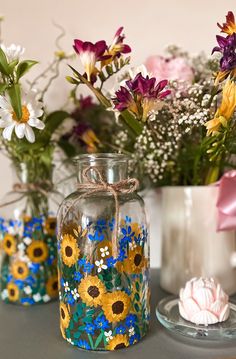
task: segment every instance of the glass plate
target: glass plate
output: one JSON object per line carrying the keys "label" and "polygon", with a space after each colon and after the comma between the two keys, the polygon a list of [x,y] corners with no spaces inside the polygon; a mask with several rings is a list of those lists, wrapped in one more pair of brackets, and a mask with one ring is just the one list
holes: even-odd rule
{"label": "glass plate", "polygon": [[230,316],[228,320],[224,322],[212,325],[207,326],[201,325],[196,325],[185,320],[180,316],[178,306],[178,302],[179,298],[171,296],[161,300],[156,309],[156,314],[158,319],[163,326],[176,334],[180,334],[189,337],[197,339],[208,340],[218,340],[236,339],[236,304],[230,302]]}

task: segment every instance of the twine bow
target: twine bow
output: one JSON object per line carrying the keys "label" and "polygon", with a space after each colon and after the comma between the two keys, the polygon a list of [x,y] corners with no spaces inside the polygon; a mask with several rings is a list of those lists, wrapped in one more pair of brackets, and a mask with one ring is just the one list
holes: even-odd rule
{"label": "twine bow", "polygon": [[[99,170],[95,167],[90,166],[85,168],[82,173],[82,178],[87,182],[78,184],[77,190],[85,190],[86,192],[79,197],[79,199],[94,193],[103,192],[109,192],[113,195],[115,202],[115,227],[114,234],[112,238],[112,248],[115,255],[117,254],[117,242],[119,227],[119,202],[118,198],[119,194],[127,194],[132,193],[137,190],[139,186],[139,182],[136,178],[131,178],[124,180],[122,180],[116,183],[112,184],[105,182]],[[90,176],[89,177],[89,172],[91,168],[98,178],[96,180],[92,180]]]}

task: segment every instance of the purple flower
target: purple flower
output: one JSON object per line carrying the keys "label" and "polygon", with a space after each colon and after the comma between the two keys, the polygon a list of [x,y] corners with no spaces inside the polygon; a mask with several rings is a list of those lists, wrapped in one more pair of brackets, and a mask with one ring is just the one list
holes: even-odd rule
{"label": "purple flower", "polygon": [[96,62],[104,60],[108,58],[110,58],[110,56],[105,55],[105,51],[107,50],[107,45],[105,41],[103,40],[99,41],[94,44],[90,42],[86,41],[84,42],[78,39],[74,39],[74,46],[73,44],[74,49],[79,56],[82,64],[84,67],[86,76],[88,80],[94,82],[95,78],[96,80],[96,75],[98,71],[96,68]]}
{"label": "purple flower", "polygon": [[156,78],[147,76],[144,77],[140,72],[134,77],[136,78],[126,81],[126,87],[122,86],[120,88],[116,93],[116,97],[112,98],[114,104],[115,109],[121,112],[125,110],[129,110],[131,112],[139,119],[145,122],[149,116],[155,111],[159,110],[163,105],[161,100],[170,94],[170,90],[164,90],[169,81],[163,80],[159,82],[156,81]]}
{"label": "purple flower", "polygon": [[223,72],[227,71],[226,72],[234,70],[236,66],[236,33],[231,34],[233,35],[228,35],[226,38],[222,36],[216,36],[217,42],[218,42],[218,46],[214,47],[212,51],[212,55],[214,52],[218,52],[222,53],[222,56],[220,62],[220,71]]}

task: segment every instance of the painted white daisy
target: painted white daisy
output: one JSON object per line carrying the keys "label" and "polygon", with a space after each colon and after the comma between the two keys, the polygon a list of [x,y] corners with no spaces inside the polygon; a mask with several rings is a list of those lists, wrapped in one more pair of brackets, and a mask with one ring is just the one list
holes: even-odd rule
{"label": "painted white daisy", "polygon": [[63,283],[65,290],[65,292],[69,292],[70,290],[68,282],[67,281]]}
{"label": "painted white daisy", "polygon": [[95,265],[99,268],[97,270],[99,274],[102,270],[103,269],[107,269],[108,268],[106,264],[105,266],[103,259],[99,260],[101,261],[96,260],[98,261],[95,261]]}
{"label": "painted white daisy", "polygon": [[129,330],[129,336],[131,336],[135,335],[135,331],[134,327],[131,327]]}
{"label": "painted white daisy", "polygon": [[106,338],[107,343],[108,342],[112,339],[113,339],[112,332],[111,330],[107,332],[105,331],[104,330],[104,334]]}
{"label": "painted white daisy", "polygon": [[74,299],[76,300],[80,297],[79,292],[78,294],[76,287],[75,289],[71,291],[71,293]]}
{"label": "painted white daisy", "polygon": [[51,298],[50,299],[49,295],[45,294],[42,299],[43,299],[44,304],[45,303],[49,302]]}
{"label": "painted white daisy", "polygon": [[45,124],[41,120],[37,119],[42,116],[43,112],[42,108],[43,104],[36,99],[38,93],[34,90],[30,90],[27,94],[22,93],[22,115],[21,119],[18,119],[14,111],[8,98],[4,96],[0,96],[0,128],[4,128],[3,133],[3,137],[9,141],[11,140],[13,130],[15,129],[16,136],[21,139],[25,136],[28,141],[32,143],[35,141],[35,136],[34,132],[31,127],[34,127],[40,130],[44,130]]}
{"label": "painted white daisy", "polygon": [[100,248],[101,256],[102,257],[108,256],[109,254],[108,246],[103,247],[105,248]]}
{"label": "painted white daisy", "polygon": [[32,292],[32,288],[30,286],[26,286],[25,288],[24,286],[24,292],[28,295],[30,295]]}
{"label": "painted white daisy", "polygon": [[73,345],[74,345],[74,343],[71,338],[66,338],[67,342]]}
{"label": "painted white daisy", "polygon": [[36,303],[40,301],[42,298],[40,293],[35,293],[37,294],[33,295],[33,298]]}
{"label": "painted white daisy", "polygon": [[7,47],[6,45],[2,44],[0,46],[3,51],[5,54],[9,63],[16,60],[19,60],[21,56],[22,56],[25,51],[25,48],[24,48],[19,45],[11,44],[11,45]]}

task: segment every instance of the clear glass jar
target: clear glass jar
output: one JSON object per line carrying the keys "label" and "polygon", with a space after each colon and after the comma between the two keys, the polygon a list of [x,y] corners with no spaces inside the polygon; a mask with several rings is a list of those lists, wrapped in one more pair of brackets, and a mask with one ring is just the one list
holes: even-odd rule
{"label": "clear glass jar", "polygon": [[82,172],[89,167],[88,175],[90,179],[99,182],[97,169],[101,175],[104,181],[109,184],[114,184],[127,179],[128,158],[118,154],[79,155],[77,162],[80,190],[73,193],[64,200],[58,212],[58,231],[60,299],[60,319],[62,336],[70,343],[81,348],[91,350],[113,350],[126,347],[137,342],[147,333],[149,325],[149,298],[150,294],[149,285],[149,244],[144,203],[140,196],[135,192],[118,194],[118,229],[117,236],[114,242],[114,237],[116,225],[115,220],[117,212],[114,195],[108,189],[90,193],[88,189],[83,189],[81,185],[88,183]]}
{"label": "clear glass jar", "polygon": [[63,199],[61,195],[54,191],[52,183],[52,169],[48,172],[33,162],[27,163],[22,163],[16,168],[14,168],[14,183],[13,190],[4,197],[0,204],[0,241],[2,249],[0,286],[1,290],[1,297],[4,302],[9,303],[25,305],[30,305],[40,303],[45,303],[58,297],[57,260],[56,219],[56,214],[59,204]]}

